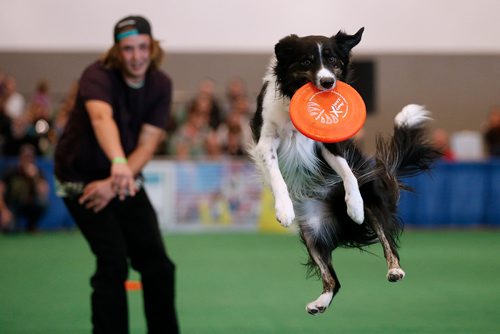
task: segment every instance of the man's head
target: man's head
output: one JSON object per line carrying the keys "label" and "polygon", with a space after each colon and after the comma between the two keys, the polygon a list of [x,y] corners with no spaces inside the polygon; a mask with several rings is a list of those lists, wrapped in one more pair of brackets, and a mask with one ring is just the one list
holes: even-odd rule
{"label": "man's head", "polygon": [[116,23],[114,30],[114,42],[117,43],[127,37],[141,34],[148,35],[152,38],[151,26],[148,21],[144,17],[138,16],[127,16]]}
{"label": "man's head", "polygon": [[141,81],[150,66],[159,67],[163,56],[163,52],[160,47],[158,42],[153,39],[151,26],[145,18],[140,16],[127,16],[116,23],[113,33],[114,45],[102,59],[107,67],[120,69],[127,80],[134,81]]}

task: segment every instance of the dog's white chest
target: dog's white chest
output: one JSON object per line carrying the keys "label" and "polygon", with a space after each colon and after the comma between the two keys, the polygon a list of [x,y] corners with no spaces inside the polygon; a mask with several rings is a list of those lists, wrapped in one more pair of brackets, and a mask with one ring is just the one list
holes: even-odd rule
{"label": "dog's white chest", "polygon": [[280,143],[277,151],[281,168],[289,171],[294,170],[298,172],[313,171],[317,169],[318,162],[315,151],[316,142],[305,136],[298,131],[293,124],[290,118],[288,110],[289,106],[289,101],[282,101],[282,103],[274,103],[274,110],[267,115],[269,120],[274,126]]}
{"label": "dog's white chest", "polygon": [[278,148],[278,155],[281,160],[293,160],[295,164],[307,166],[308,165],[316,160],[315,147],[315,142],[307,137],[306,137],[296,130],[292,123],[290,121],[290,127],[284,128],[280,134],[280,144]]}

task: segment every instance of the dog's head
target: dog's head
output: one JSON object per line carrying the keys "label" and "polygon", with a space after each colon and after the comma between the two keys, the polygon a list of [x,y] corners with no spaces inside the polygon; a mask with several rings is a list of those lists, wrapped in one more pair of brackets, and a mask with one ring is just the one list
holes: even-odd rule
{"label": "dog's head", "polygon": [[318,89],[323,90],[333,89],[336,84],[336,80],[345,80],[347,76],[349,67],[351,49],[359,43],[365,28],[361,28],[355,35],[349,35],[341,31],[329,38],[324,36],[313,36],[299,37],[296,35],[291,35],[281,39],[275,47],[276,61],[274,72],[282,94],[291,98],[297,89],[309,82],[313,83]]}

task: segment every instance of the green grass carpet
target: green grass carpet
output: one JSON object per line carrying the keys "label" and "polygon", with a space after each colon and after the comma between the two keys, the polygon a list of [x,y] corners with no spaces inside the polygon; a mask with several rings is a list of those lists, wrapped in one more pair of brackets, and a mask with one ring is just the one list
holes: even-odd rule
{"label": "green grass carpet", "polygon": [[[500,333],[500,231],[406,231],[403,237],[401,251],[402,265],[408,276],[400,283],[387,283],[385,262],[379,244],[369,248],[375,255],[354,250],[339,250],[334,253],[334,264],[343,287],[325,314],[314,317],[305,313],[305,305],[321,293],[321,283],[315,279],[306,279],[303,264],[306,259],[305,251],[295,235],[280,235],[248,233],[208,234],[174,234],[166,237],[167,249],[177,265],[177,301],[180,324],[183,334],[268,334],[340,333],[345,334],[389,334],[394,333],[455,334]],[[0,333],[52,334],[61,333],[69,334],[90,333],[89,279],[94,267],[93,259],[84,240],[78,232],[0,236]],[[140,291],[129,291],[131,333],[145,333]],[[131,279],[138,279],[136,272],[131,272]]]}

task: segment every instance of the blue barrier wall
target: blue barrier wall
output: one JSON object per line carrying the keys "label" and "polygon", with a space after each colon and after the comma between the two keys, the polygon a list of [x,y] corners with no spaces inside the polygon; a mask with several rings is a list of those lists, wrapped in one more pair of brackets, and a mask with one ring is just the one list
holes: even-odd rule
{"label": "blue barrier wall", "polygon": [[[430,174],[423,174],[403,181],[413,188],[413,192],[402,191],[399,208],[399,215],[407,226],[434,228],[439,227],[459,227],[500,226],[500,159],[495,161],[467,163],[438,163]],[[40,229],[49,230],[73,228],[74,224],[61,199],[55,195],[54,187],[53,162],[49,160],[37,160],[39,166],[48,180],[51,188],[49,209],[40,221]],[[12,165],[15,161],[3,158],[0,161],[0,172]],[[219,164],[225,164],[222,160]],[[212,166],[215,162],[209,162]]]}
{"label": "blue barrier wall", "polygon": [[[54,165],[52,160],[42,159],[38,159],[37,164],[50,185],[49,203],[49,207],[47,211],[41,219],[39,223],[39,228],[43,230],[66,229],[74,228],[75,224],[69,213],[64,205],[62,199],[56,196],[54,185],[55,185],[54,178]],[[0,175],[2,175],[5,170],[16,164],[16,160],[2,157],[0,160]]]}
{"label": "blue barrier wall", "polygon": [[413,178],[404,180],[409,185],[413,188],[414,192],[402,192],[399,209],[401,217],[406,224],[422,227],[454,227],[477,226],[500,226],[500,160],[477,163],[447,163],[443,162],[436,165],[431,174],[423,174]]}

